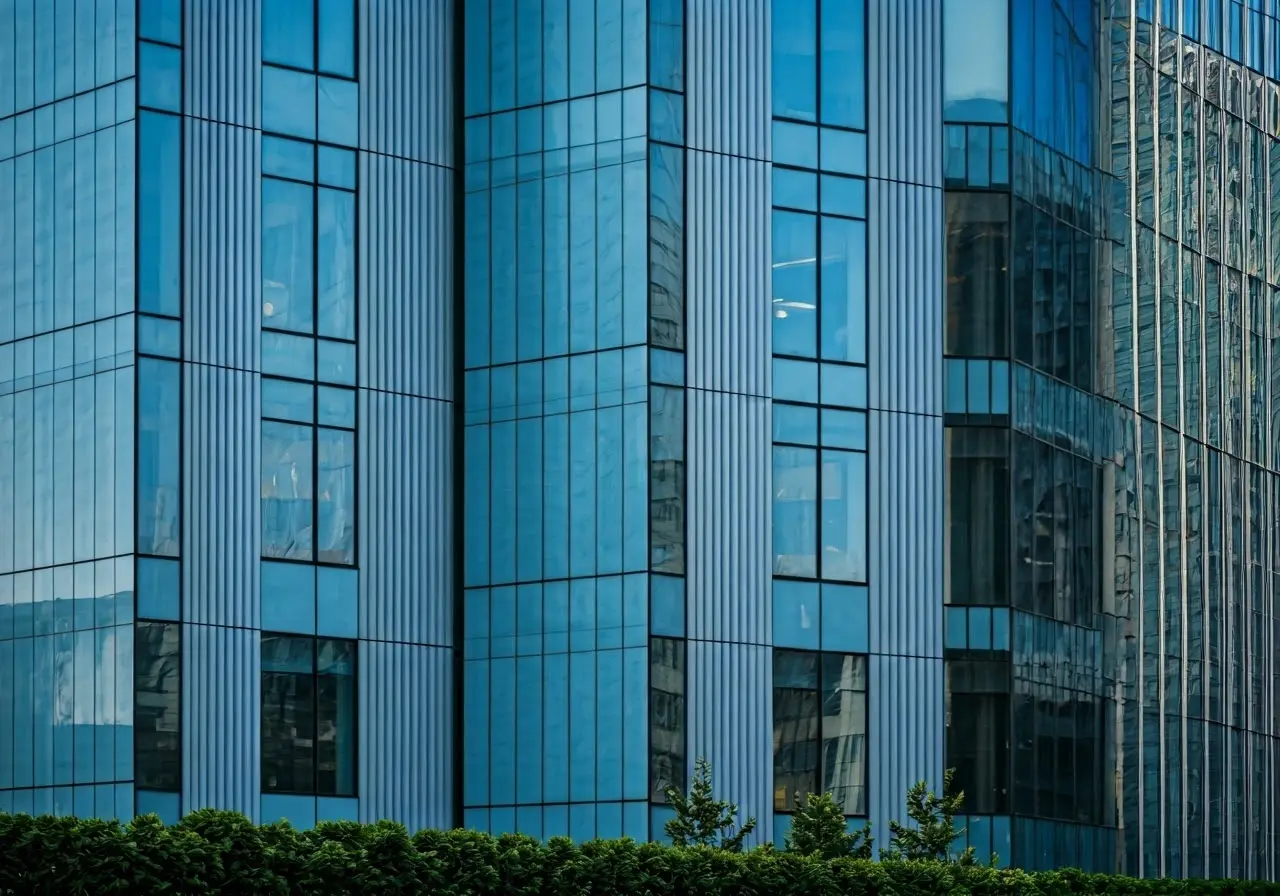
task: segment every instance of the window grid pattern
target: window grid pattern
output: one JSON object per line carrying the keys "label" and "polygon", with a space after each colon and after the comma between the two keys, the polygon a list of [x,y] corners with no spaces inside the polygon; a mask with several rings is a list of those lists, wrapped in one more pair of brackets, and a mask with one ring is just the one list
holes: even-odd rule
{"label": "window grid pattern", "polygon": [[650,835],[651,735],[663,738],[670,762],[684,729],[650,732],[651,676],[669,681],[682,662],[662,672],[650,668],[652,617],[662,606],[662,633],[683,636],[684,510],[684,210],[683,1],[535,2],[468,5],[465,15],[464,182],[464,560],[466,652],[463,722],[463,822],[478,829],[586,839],[626,834],[645,841]]}

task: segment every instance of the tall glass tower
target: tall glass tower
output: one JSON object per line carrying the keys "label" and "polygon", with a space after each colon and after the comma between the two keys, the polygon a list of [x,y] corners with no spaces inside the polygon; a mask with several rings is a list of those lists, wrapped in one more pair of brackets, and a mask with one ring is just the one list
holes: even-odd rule
{"label": "tall glass tower", "polygon": [[344,818],[576,837],[662,838],[667,787],[685,787],[696,757],[712,761],[717,791],[759,822],[753,842],[782,841],[806,793],[828,791],[883,844],[909,785],[953,767],[967,796],[964,843],[1007,864],[1179,876],[1280,877],[1280,546],[1271,536],[1280,513],[1280,5],[1261,0],[0,0],[0,810],[173,818],[208,805],[304,826]]}

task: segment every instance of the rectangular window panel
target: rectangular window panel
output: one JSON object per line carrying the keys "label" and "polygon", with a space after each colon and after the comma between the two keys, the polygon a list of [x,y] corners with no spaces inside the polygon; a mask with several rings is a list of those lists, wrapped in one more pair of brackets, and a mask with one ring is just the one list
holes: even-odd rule
{"label": "rectangular window panel", "polygon": [[316,140],[316,100],[317,80],[315,75],[264,65],[262,69],[261,84],[261,117],[263,130],[306,139]]}
{"label": "rectangular window panel", "polygon": [[302,560],[313,560],[313,468],[314,432],[312,426],[264,420],[262,424],[261,489],[263,557]]}
{"label": "rectangular window panel", "polygon": [[818,790],[820,720],[819,705],[818,654],[775,649],[773,665],[773,720],[774,806],[776,811],[792,812],[805,796]]}
{"label": "rectangular window panel", "polygon": [[317,679],[315,673],[315,640],[310,638],[263,635],[261,649],[262,676],[261,711],[262,791],[307,794],[316,792]]}
{"label": "rectangular window panel", "polygon": [[[262,326],[308,333],[314,332],[314,190],[311,186],[268,178],[262,178]],[[332,281],[332,269],[325,271],[325,283]]]}
{"label": "rectangular window panel", "polygon": [[318,314],[317,331],[322,336],[350,340],[355,340],[356,294],[356,227],[355,194],[344,191],[321,188],[317,192],[318,247],[317,294]]}
{"label": "rectangular window panel", "polygon": [[773,289],[772,306],[773,352],[777,355],[789,355],[812,358],[816,355],[818,310],[817,262],[818,250],[817,216],[776,210],[772,214]]}
{"label": "rectangular window panel", "polygon": [[650,156],[650,245],[649,260],[651,345],[663,348],[684,349],[684,159],[683,150],[654,143]]}
{"label": "rectangular window panel", "polygon": [[316,715],[316,794],[353,797],[356,793],[356,644],[350,640],[322,639],[317,644]]}
{"label": "rectangular window panel", "polygon": [[352,431],[320,428],[317,432],[318,477],[317,482],[317,559],[322,562],[349,564],[355,563],[355,435]]}
{"label": "rectangular window panel", "polygon": [[866,531],[867,508],[866,455],[860,452],[824,450],[822,454],[822,579],[865,582],[867,578]]}
{"label": "rectangular window panel", "polygon": [[180,279],[181,273],[181,209],[182,169],[180,139],[180,118],[162,113],[139,113],[138,133],[139,177],[138,202],[138,310],[176,317],[181,313]]}
{"label": "rectangular window panel", "polygon": [[665,802],[668,787],[681,793],[685,791],[686,748],[685,743],[686,646],[684,641],[671,638],[651,638],[650,643],[650,771],[651,801]]}
{"label": "rectangular window panel", "polygon": [[773,14],[772,19],[772,77],[773,114],[780,117],[793,118],[812,122],[817,120],[817,21],[816,0],[792,0],[786,7],[786,14]]}
{"label": "rectangular window panel", "polygon": [[1008,119],[1009,69],[1008,0],[945,0],[943,11],[943,40],[944,46],[943,91],[944,117],[946,121],[1006,123]]}
{"label": "rectangular window panel", "polygon": [[[138,37],[148,40],[154,40],[176,45],[182,45],[182,0],[140,0],[138,8]],[[108,26],[106,22],[99,20],[96,26],[104,31]]]}
{"label": "rectangular window panel", "polygon": [[142,106],[177,113],[182,112],[182,51],[176,48],[144,41],[139,43],[139,58],[140,72],[138,80],[138,103]]}
{"label": "rectangular window panel", "polygon": [[356,17],[353,0],[319,0],[319,22],[318,27],[319,69],[324,72],[350,78],[356,77]]}
{"label": "rectangular window panel", "polygon": [[822,266],[821,271],[821,354],[823,359],[866,364],[866,291],[867,275],[866,252],[866,226],[864,222],[824,217],[821,223]]}
{"label": "rectangular window panel", "polygon": [[842,2],[825,2],[820,4],[821,20],[818,31],[820,82],[820,118],[822,123],[860,129],[866,128],[866,93],[865,80],[866,58],[865,35],[865,12],[863,0],[842,0]]}
{"label": "rectangular window panel", "polygon": [[180,374],[178,363],[141,357],[138,362],[137,549],[139,553],[166,556],[178,556],[180,542],[179,500],[180,496]]}
{"label": "rectangular window panel", "polygon": [[136,787],[143,789],[178,791],[181,787],[180,686],[180,625],[164,623],[138,623],[135,632],[134,746]]}
{"label": "rectangular window panel", "polygon": [[261,47],[262,61],[309,70],[315,69],[314,44],[314,0],[263,0],[261,14],[262,18]]}
{"label": "rectangular window panel", "polygon": [[650,524],[651,570],[681,575],[685,569],[684,545],[685,529],[684,390],[654,386],[650,391]]}
{"label": "rectangular window panel", "polygon": [[823,653],[821,662],[822,708],[822,784],[824,791],[831,793],[849,815],[865,815],[867,811],[866,785],[867,773],[867,684],[866,657]]}
{"label": "rectangular window panel", "polygon": [[817,574],[818,513],[817,502],[817,451],[809,448],[774,446],[773,451],[773,523],[774,573],[779,575],[815,578]]}

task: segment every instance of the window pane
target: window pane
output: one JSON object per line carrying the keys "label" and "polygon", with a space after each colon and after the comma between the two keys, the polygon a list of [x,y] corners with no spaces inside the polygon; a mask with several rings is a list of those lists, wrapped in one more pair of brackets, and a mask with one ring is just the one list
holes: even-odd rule
{"label": "window pane", "polygon": [[1009,542],[1011,511],[1007,431],[957,427],[948,430],[946,439],[948,458],[947,476],[949,496],[948,528],[949,532],[948,599],[955,604],[1001,605],[1009,602],[1010,553]]}
{"label": "window pane", "polygon": [[180,375],[177,363],[141,357],[138,362],[138,373],[137,546],[139,553],[167,556],[178,556],[180,541],[179,501],[180,493]]}
{"label": "window pane", "polygon": [[991,194],[948,191],[945,196],[947,269],[946,274],[946,325],[945,350],[948,354],[972,357],[1008,357],[1008,321],[1009,209],[1007,197]]}
{"label": "window pane", "polygon": [[263,0],[262,11],[262,61],[306,69],[314,69],[314,45],[313,0]]}
{"label": "window pane", "polygon": [[356,792],[356,648],[354,642],[339,640],[319,640],[317,647],[317,742],[316,763],[317,771],[316,792],[321,795],[354,796]]}
{"label": "window pane", "polygon": [[774,210],[773,215],[772,258],[773,278],[773,350],[775,354],[815,357],[817,343],[817,217],[812,215]]}
{"label": "window pane", "polygon": [[314,268],[313,251],[313,187],[267,178],[262,179],[262,228],[263,326],[309,333],[313,331]]}
{"label": "window pane", "polygon": [[355,13],[352,0],[319,0],[319,69],[325,72],[355,78],[355,68]]}
{"label": "window pane", "polygon": [[318,192],[318,261],[317,282],[318,304],[318,331],[320,335],[351,340],[355,340],[356,288],[356,270],[355,195],[349,192],[320,188]]}
{"label": "window pane", "polygon": [[1009,41],[1008,34],[1008,0],[945,0],[943,12],[943,44],[944,48],[943,89],[944,117],[946,121],[1004,123],[1008,118]]}
{"label": "window pane", "polygon": [[356,147],[358,141],[359,118],[358,113],[358,86],[356,82],[321,77],[318,84],[318,133],[321,141]]}
{"label": "window pane", "polygon": [[793,0],[786,5],[785,15],[779,11],[772,16],[773,114],[777,116],[812,121],[817,119],[817,18],[814,0]]}
{"label": "window pane", "polygon": [[355,545],[355,437],[354,432],[320,428],[318,432],[318,473],[317,491],[318,561],[353,565]]}
{"label": "window pane", "polygon": [[682,793],[685,789],[685,694],[686,674],[684,641],[670,638],[652,638],[650,644],[650,704],[651,720],[650,733],[652,802],[665,802],[665,789],[671,787]]}
{"label": "window pane", "polygon": [[262,126],[264,130],[309,139],[316,139],[316,76],[269,66],[263,66],[261,84]]}
{"label": "window pane", "polygon": [[775,649],[773,675],[773,738],[775,811],[794,811],[799,798],[818,791],[818,769],[820,732],[817,654]]}
{"label": "window pane", "polygon": [[652,346],[680,350],[684,347],[684,166],[684,150],[654,143],[651,147],[650,166],[650,221],[649,232],[650,334]]}
{"label": "window pane", "polygon": [[823,218],[821,225],[822,267],[822,329],[821,349],[823,359],[866,363],[866,226],[863,222],[834,218]]}
{"label": "window pane", "polygon": [[822,752],[823,790],[833,795],[842,805],[847,815],[866,815],[866,659],[861,656],[823,654],[822,659]]}
{"label": "window pane", "polygon": [[684,453],[684,390],[665,387],[653,387],[650,392],[650,527],[651,570],[681,575],[684,571],[684,506],[685,486]]}
{"label": "window pane", "polygon": [[[964,791],[967,811],[978,813],[1007,813],[1009,809],[1008,791],[1010,762],[1009,745],[1010,700],[1008,693],[948,693],[947,764],[956,769],[954,786]],[[956,677],[949,673],[948,679],[954,681]]]}
{"label": "window pane", "polygon": [[821,82],[821,123],[861,129],[866,127],[864,5],[863,0],[841,0],[841,2],[826,2],[821,5],[822,21],[818,34],[821,44],[820,74]]}
{"label": "window pane", "polygon": [[261,484],[263,556],[273,558],[312,560],[313,431],[311,426],[264,421],[262,425],[262,480]]}
{"label": "window pane", "polygon": [[279,137],[265,136],[262,139],[262,173],[308,182],[313,181],[315,169],[315,144]]}
{"label": "window pane", "polygon": [[177,317],[181,312],[180,282],[181,266],[181,197],[182,193],[180,135],[180,118],[171,115],[146,112],[139,114],[138,303],[138,310]]}
{"label": "window pane", "polygon": [[177,624],[137,623],[135,639],[135,675],[134,744],[136,787],[175,791],[181,789],[180,690],[180,628]]}
{"label": "window pane", "polygon": [[140,0],[138,11],[138,36],[143,39],[160,41],[177,45],[182,43],[181,23],[182,19],[182,0]]}
{"label": "window pane", "polygon": [[182,112],[182,52],[176,48],[145,42],[139,44],[139,65],[138,104],[170,112]]}
{"label": "window pane", "polygon": [[812,449],[775,446],[773,450],[773,523],[774,573],[782,575],[808,577],[812,578],[817,576],[817,452]]}
{"label": "window pane", "polygon": [[825,450],[822,454],[823,468],[822,481],[822,526],[823,556],[822,577],[826,579],[865,582],[867,578],[866,561],[866,455],[861,453]]}
{"label": "window pane", "polygon": [[319,150],[318,163],[318,179],[321,184],[348,189],[356,189],[356,155],[353,151],[331,147],[321,146]]}
{"label": "window pane", "polygon": [[314,793],[316,788],[315,761],[316,727],[316,701],[314,667],[314,639],[264,635],[262,641],[262,684],[261,707],[262,788],[263,792]]}
{"label": "window pane", "polygon": [[773,440],[777,442],[806,445],[816,445],[818,441],[818,411],[817,407],[792,405],[783,403],[774,403],[773,408]]}
{"label": "window pane", "polygon": [[313,423],[314,411],[315,387],[309,384],[263,377],[261,383],[262,417],[304,423]]}

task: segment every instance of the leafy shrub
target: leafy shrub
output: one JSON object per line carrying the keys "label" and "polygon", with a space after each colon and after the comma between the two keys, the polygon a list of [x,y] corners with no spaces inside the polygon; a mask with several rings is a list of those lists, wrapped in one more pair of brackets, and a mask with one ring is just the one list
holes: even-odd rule
{"label": "leafy shrub", "polygon": [[1280,885],[1251,882],[1144,880],[1067,871],[1036,873],[926,861],[870,861],[846,857],[830,861],[765,848],[739,853],[712,847],[675,848],[626,840],[575,844],[558,837],[545,844],[516,834],[496,838],[469,831],[423,831],[412,837],[398,824],[326,823],[304,833],[284,824],[254,826],[237,813],[201,811],[166,829],[153,815],[126,824],[61,817],[0,816],[0,894],[240,894],[430,894],[434,896],[615,896],[729,896],[733,894],[774,894],[778,896],[925,896],[952,891],[965,896],[1194,896],[1229,893],[1235,896],[1280,896]]}

